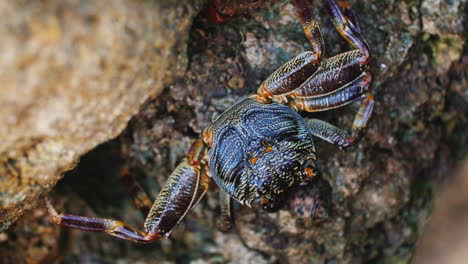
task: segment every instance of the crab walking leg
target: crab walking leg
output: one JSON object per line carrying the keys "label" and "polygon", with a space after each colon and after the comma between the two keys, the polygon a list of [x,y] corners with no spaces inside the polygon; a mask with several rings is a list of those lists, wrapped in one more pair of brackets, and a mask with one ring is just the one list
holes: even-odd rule
{"label": "crab walking leg", "polygon": [[257,91],[258,95],[263,98],[268,98],[279,97],[295,90],[317,70],[320,64],[315,53],[309,51],[300,54],[287,62],[271,74],[260,86]]}
{"label": "crab walking leg", "polygon": [[324,42],[323,35],[320,28],[318,21],[314,18],[313,11],[314,9],[312,5],[312,1],[308,0],[296,0],[294,1],[296,8],[297,12],[302,25],[304,31],[308,39],[311,44],[312,48],[318,59],[322,58],[324,54]]}
{"label": "crab walking leg", "polygon": [[194,198],[194,202],[192,204],[190,209],[194,208],[200,201],[204,196],[208,190],[209,188],[209,186],[212,180],[212,177],[207,174],[207,170],[204,168],[201,173],[200,180],[200,185]]}
{"label": "crab walking leg", "polygon": [[360,23],[355,11],[351,6],[348,1],[339,1],[339,5],[342,10],[344,10],[344,14],[353,24],[356,28],[359,33],[361,33]]}
{"label": "crab walking leg", "polygon": [[208,187],[209,179],[206,174],[200,173],[200,167],[191,165],[186,158],[175,170],[171,175],[163,188],[159,194],[145,221],[144,226],[146,231],[151,234],[155,233],[161,237],[169,235],[190,209],[192,209],[195,205],[205,193]]}
{"label": "crab walking leg", "polygon": [[325,60],[317,71],[295,91],[287,95],[288,98],[302,98],[306,97],[310,98],[323,96],[334,91],[355,80],[362,78],[363,74],[365,75],[365,79],[370,83],[372,80],[372,74],[361,62],[365,59],[359,50],[353,50],[351,51],[345,52]]}
{"label": "crab walking leg", "polygon": [[350,8],[349,3],[345,12],[355,17],[350,18],[344,15],[340,8],[337,4],[335,0],[321,0],[334,25],[337,29],[341,36],[347,40],[351,44],[358,49],[363,53],[365,59],[362,64],[367,64],[370,59],[370,51],[367,43],[361,33],[359,23],[358,25],[354,25],[353,21],[358,23],[357,21],[357,17]]}
{"label": "crab walking leg", "polygon": [[271,74],[260,86],[257,92],[262,98],[267,98],[280,97],[295,90],[315,72],[320,65],[323,56],[324,48],[324,40],[318,22],[313,15],[313,8],[310,1],[302,0],[295,0],[297,11],[305,33],[312,46],[312,51],[308,51],[300,54],[287,62]]}
{"label": "crab walking leg", "polygon": [[[355,79],[339,87],[339,81],[333,79],[331,80],[320,81],[318,82],[333,84],[328,87],[320,85],[310,91],[311,96],[309,97],[290,98],[289,106],[297,110],[311,112],[324,111],[340,107],[351,103],[357,100],[364,99],[365,95],[363,94],[367,92],[372,81],[372,76],[370,72],[363,72]],[[334,85],[338,86],[337,88],[332,86]]]}
{"label": "crab walking leg", "polygon": [[232,203],[233,201],[231,197],[223,191],[221,189],[219,193],[220,202],[221,220],[218,226],[218,227],[221,231],[225,232],[229,231],[232,227],[234,223],[234,221],[232,211]]}
{"label": "crab walking leg", "polygon": [[196,202],[198,202],[205,193],[208,187],[210,180],[205,173],[201,173],[201,167],[189,163],[185,158],[176,168],[159,194],[148,215],[145,221],[144,228],[144,232],[120,221],[108,219],[80,216],[68,214],[58,214],[47,199],[46,205],[53,220],[56,224],[88,231],[101,232],[123,239],[135,242],[146,243],[168,236],[190,209],[194,207]]}
{"label": "crab walking leg", "polygon": [[53,207],[48,199],[46,197],[45,201],[47,209],[53,220],[56,224],[69,227],[87,231],[98,232],[102,232],[123,239],[135,242],[148,243],[153,241],[158,238],[158,234],[149,234],[136,229],[120,221],[109,219],[82,216],[58,213]]}
{"label": "crab walking leg", "polygon": [[129,172],[128,168],[124,168],[121,173],[121,182],[125,187],[129,195],[130,195],[135,206],[140,209],[145,217],[147,216],[152,206],[152,200],[143,189],[140,184],[136,181],[135,177]]}
{"label": "crab walking leg", "polygon": [[371,115],[374,105],[374,100],[372,94],[366,94],[363,103],[362,103],[356,116],[351,130],[351,134],[342,129],[336,127],[324,121],[317,119],[312,119],[307,122],[310,130],[313,135],[331,143],[336,145],[342,149],[344,149],[353,145],[362,137],[364,133]]}

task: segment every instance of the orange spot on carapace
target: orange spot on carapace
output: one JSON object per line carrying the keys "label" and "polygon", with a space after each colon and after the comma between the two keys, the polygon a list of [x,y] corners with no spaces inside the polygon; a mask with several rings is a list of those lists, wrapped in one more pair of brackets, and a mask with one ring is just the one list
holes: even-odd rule
{"label": "orange spot on carapace", "polygon": [[310,178],[314,177],[315,175],[312,169],[308,168],[303,169],[305,170],[306,174],[307,177]]}
{"label": "orange spot on carapace", "polygon": [[258,161],[258,157],[254,157],[250,159],[250,163],[254,164]]}

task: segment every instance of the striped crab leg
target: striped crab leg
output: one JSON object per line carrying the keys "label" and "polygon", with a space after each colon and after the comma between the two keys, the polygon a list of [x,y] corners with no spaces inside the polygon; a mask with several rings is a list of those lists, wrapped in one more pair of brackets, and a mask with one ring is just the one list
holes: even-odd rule
{"label": "striped crab leg", "polygon": [[[183,219],[187,212],[195,206],[207,191],[211,178],[203,171],[205,170],[206,148],[202,140],[199,139],[194,142],[186,158],[174,170],[153,204],[147,215],[144,226],[144,231],[141,231],[123,222],[110,219],[90,217],[58,213],[54,208],[50,202],[46,198],[46,205],[53,221],[57,224],[82,230],[105,233],[119,238],[135,242],[144,243],[148,243],[169,236],[178,223]],[[134,201],[145,201],[140,208],[145,213],[148,209],[145,195],[138,197],[134,197]],[[141,193],[139,189],[136,193]]]}

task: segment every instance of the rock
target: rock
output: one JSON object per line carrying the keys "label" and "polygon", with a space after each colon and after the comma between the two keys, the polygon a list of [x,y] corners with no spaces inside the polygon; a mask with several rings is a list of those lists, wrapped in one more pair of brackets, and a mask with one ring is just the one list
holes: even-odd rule
{"label": "rock", "polygon": [[[230,234],[221,233],[214,228],[219,212],[217,187],[213,186],[201,203],[184,219],[169,239],[143,246],[134,244],[103,235],[61,228],[62,237],[68,234],[67,245],[60,253],[67,261],[128,262],[151,263],[155,261],[174,263],[186,262],[209,263],[254,261],[261,263],[360,263],[368,262],[405,263],[409,261],[421,227],[428,217],[437,183],[457,160],[467,154],[467,61],[463,27],[455,27],[447,34],[443,33],[451,25],[462,25],[465,1],[452,1],[446,4],[436,0],[412,1],[357,1],[349,1],[356,9],[361,21],[361,26],[372,50],[375,79],[372,89],[376,99],[375,111],[367,133],[356,147],[344,152],[320,140],[316,140],[319,168],[331,187],[331,209],[328,217],[318,223],[307,218],[301,210],[316,201],[300,192],[285,209],[269,214],[259,208],[237,207],[235,211],[236,225]],[[191,143],[212,120],[240,98],[255,91],[262,80],[287,60],[310,48],[295,15],[292,1],[274,1],[259,10],[248,10],[221,26],[210,23],[203,12],[196,18],[190,33],[187,71],[184,76],[177,76],[157,98],[144,105],[119,138],[92,151],[52,194],[56,201],[68,200],[66,204],[57,203],[57,208],[72,213],[115,218],[136,226],[142,226],[143,218],[131,204],[122,187],[118,185],[118,171],[115,164],[108,161],[111,155],[121,156],[134,171],[145,189],[155,195],[176,165],[186,154]],[[336,32],[318,3],[317,13],[326,39],[326,57],[348,50],[349,46]],[[354,116],[355,105],[318,114],[304,114],[306,118],[320,118],[342,127],[351,127]],[[443,8],[426,11],[421,8],[435,5]],[[442,14],[447,6],[451,12]]]}
{"label": "rock", "polygon": [[200,5],[195,1],[184,3],[172,1],[153,2],[147,1],[99,1],[57,0],[53,1],[7,1],[0,3],[0,32],[2,39],[0,46],[0,78],[2,85],[0,100],[0,199],[0,231],[4,230],[27,209],[34,207],[43,195],[50,191],[65,171],[74,167],[79,157],[99,144],[117,136],[126,126],[129,119],[136,114],[143,103],[159,94],[174,76],[183,74],[186,65],[185,54],[188,31],[193,17]]}

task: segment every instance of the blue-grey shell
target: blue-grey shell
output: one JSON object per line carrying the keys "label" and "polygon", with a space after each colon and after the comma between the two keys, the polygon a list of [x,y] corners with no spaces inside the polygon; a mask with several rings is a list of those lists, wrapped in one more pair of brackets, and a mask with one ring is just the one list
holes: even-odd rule
{"label": "blue-grey shell", "polygon": [[[276,103],[263,104],[247,97],[231,107],[217,118],[212,125],[212,144],[209,150],[209,165],[214,181],[227,193],[241,203],[250,205],[253,200],[260,195],[258,191],[261,184],[267,179],[273,188],[279,188],[274,192],[282,193],[281,189],[285,179],[296,182],[303,180],[298,178],[302,171],[302,165],[306,160],[315,159],[315,151],[311,135],[303,118],[294,110],[284,105]],[[273,151],[266,153],[264,142],[271,144]],[[251,157],[259,157],[255,163],[250,162]]]}

